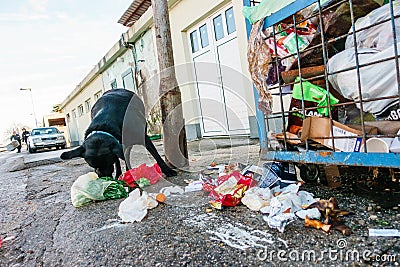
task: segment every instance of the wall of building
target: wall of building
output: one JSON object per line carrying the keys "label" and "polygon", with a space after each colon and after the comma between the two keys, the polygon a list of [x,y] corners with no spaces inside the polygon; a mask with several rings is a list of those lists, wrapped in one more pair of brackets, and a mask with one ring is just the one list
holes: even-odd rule
{"label": "wall of building", "polygon": [[[180,71],[177,72],[178,82],[186,80],[187,78],[194,80],[194,75],[191,66],[183,67],[179,67],[191,62],[191,54],[189,40],[187,31],[195,25],[199,23],[203,20],[211,16],[216,12],[227,5],[232,4],[234,11],[237,34],[238,43],[240,51],[240,60],[243,74],[245,78],[242,85],[245,90],[245,101],[247,104],[249,119],[251,127],[251,136],[257,136],[257,128],[254,124],[255,119],[254,98],[250,76],[248,72],[247,57],[247,37],[245,20],[241,12],[244,3],[240,0],[229,1],[225,0],[214,1],[216,0],[203,0],[201,1],[179,1],[170,8],[170,17],[172,41],[173,46],[175,63]],[[192,124],[199,124],[197,119],[200,115],[197,92],[194,83],[180,87],[182,94],[184,114],[186,121]],[[198,132],[198,127],[194,127],[193,130]]]}
{"label": "wall of building", "polygon": [[[81,88],[81,91],[67,103],[64,108],[64,112],[66,115],[66,120],[68,128],[68,132],[70,139],[71,146],[76,146],[82,144],[84,139],[84,135],[87,128],[91,121],[90,114],[90,110],[87,109],[85,102],[90,99],[91,108],[95,102],[95,95],[102,94],[104,91],[103,83],[102,79],[102,75],[99,75],[94,78],[95,79],[83,88]],[[83,106],[83,113],[79,115],[79,106]]]}
{"label": "wall of building", "polygon": [[[71,145],[82,144],[85,131],[90,122],[90,112],[86,112],[85,101],[89,98],[94,105],[94,94],[100,90],[105,91],[111,89],[111,83],[115,80],[117,88],[124,87],[122,76],[131,70],[134,76],[137,88],[128,88],[138,93],[145,104],[147,113],[151,112],[152,108],[158,106],[158,79],[157,75],[158,67],[153,26],[152,11],[151,6],[142,16],[124,35],[125,39],[132,44],[131,49],[124,48],[119,40],[99,62],[94,68],[64,101],[62,107],[65,111],[71,141]],[[178,0],[170,0],[170,17],[172,41],[175,63],[177,67],[177,76],[182,94],[184,116],[187,126],[186,132],[189,140],[200,137],[199,123],[200,111],[197,99],[198,97],[195,85],[187,81],[194,81],[194,74],[190,64],[191,60],[190,46],[187,34],[188,29],[227,5],[232,4],[234,8],[238,42],[241,52],[242,73],[248,78],[246,51],[247,43],[247,37],[244,18],[241,14],[242,0],[204,0],[200,1]],[[249,105],[248,108],[249,120],[254,122],[254,100],[251,82],[243,85],[246,90],[246,101]],[[81,104],[85,112],[80,116],[77,109]],[[256,127],[252,127],[252,135],[257,132]],[[76,119],[73,114],[74,109],[76,113]]]}
{"label": "wall of building", "polygon": [[124,83],[123,77],[129,75],[133,75],[133,69],[132,65],[134,65],[134,61],[133,54],[131,50],[126,50],[122,55],[118,56],[116,60],[103,72],[103,86],[106,91],[111,89],[112,82],[116,81],[116,88],[125,88],[135,92],[138,90],[134,84],[128,83],[129,84]]}

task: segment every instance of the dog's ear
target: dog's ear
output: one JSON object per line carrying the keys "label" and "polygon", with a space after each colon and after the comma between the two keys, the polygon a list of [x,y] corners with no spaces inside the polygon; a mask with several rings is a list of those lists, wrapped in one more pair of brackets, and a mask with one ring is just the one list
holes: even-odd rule
{"label": "dog's ear", "polygon": [[80,146],[72,150],[65,152],[63,152],[60,156],[60,158],[64,160],[69,159],[71,159],[77,157],[84,157],[85,149],[83,146]]}
{"label": "dog's ear", "polygon": [[114,154],[119,158],[123,160],[124,160],[124,158],[123,149],[121,144],[117,143],[115,146],[114,145],[112,149],[111,149],[113,153]]}

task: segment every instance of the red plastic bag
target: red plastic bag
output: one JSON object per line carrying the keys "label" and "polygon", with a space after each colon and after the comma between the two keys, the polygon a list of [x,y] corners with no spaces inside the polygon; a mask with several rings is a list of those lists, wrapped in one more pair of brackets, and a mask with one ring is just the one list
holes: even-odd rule
{"label": "red plastic bag", "polygon": [[133,168],[125,172],[119,179],[125,181],[131,188],[137,187],[137,185],[136,181],[142,178],[144,178],[148,179],[151,185],[152,185],[158,182],[158,180],[162,177],[162,173],[160,168],[156,162],[153,166],[147,166],[145,163],[135,168]]}

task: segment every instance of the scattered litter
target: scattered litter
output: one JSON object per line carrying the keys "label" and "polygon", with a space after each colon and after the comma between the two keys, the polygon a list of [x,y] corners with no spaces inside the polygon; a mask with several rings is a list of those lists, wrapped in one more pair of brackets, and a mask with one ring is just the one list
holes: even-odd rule
{"label": "scattered litter", "polygon": [[3,239],[2,238],[0,235],[0,249],[2,247],[3,243],[4,242],[12,240],[16,238],[16,236],[12,236],[6,237]]}
{"label": "scattered litter", "polygon": [[136,189],[130,193],[128,198],[121,202],[119,208],[118,216],[122,219],[123,222],[138,222],[142,221],[147,214],[147,210],[155,207],[159,204],[155,199],[147,194],[144,190],[141,196],[139,189]]}
{"label": "scattered litter", "polygon": [[260,211],[261,213],[266,214],[270,214],[271,212],[271,206],[266,206],[260,209]]}
{"label": "scattered litter", "polygon": [[375,220],[376,223],[381,226],[386,226],[390,225],[390,222],[380,219]]}
{"label": "scattered litter", "polygon": [[133,188],[138,186],[142,187],[155,184],[162,177],[162,173],[160,168],[156,162],[153,166],[147,166],[145,163],[135,168],[133,168],[125,172],[119,179],[125,181],[129,186]]}
{"label": "scattered litter", "polygon": [[253,187],[251,188],[245,192],[245,196],[241,199],[242,203],[250,209],[254,211],[258,211],[263,208],[269,205],[272,195],[271,191],[269,188],[265,188]]}
{"label": "scattered litter", "polygon": [[337,200],[332,197],[328,200],[320,200],[308,206],[307,209],[312,208],[317,208],[320,212],[322,216],[324,224],[328,224],[333,226],[334,229],[340,231],[342,234],[347,236],[351,234],[351,230],[348,226],[344,225],[343,221],[341,217],[353,214],[352,212],[341,210],[339,208]]}
{"label": "scattered litter", "polygon": [[218,177],[217,182],[217,187],[210,184],[206,185],[206,188],[203,184],[203,190],[210,191],[210,197],[214,198],[214,200],[210,201],[211,206],[217,209],[222,209],[222,207],[227,206],[231,207],[239,204],[246,190],[253,185],[254,180],[249,176],[244,176],[238,171],[233,171],[232,173],[228,174]]}
{"label": "scattered litter", "polygon": [[281,213],[283,214],[278,214],[274,216],[263,216],[263,219],[267,222],[269,227],[278,229],[281,233],[283,233],[286,226],[290,223],[296,219],[295,215],[291,213]]}
{"label": "scattered litter", "polygon": [[166,201],[166,197],[165,194],[161,193],[160,193],[158,194],[157,194],[155,198],[158,202],[162,203]]}
{"label": "scattered litter", "polygon": [[266,162],[263,166],[263,174],[258,182],[258,186],[263,188],[267,188],[267,187],[271,188],[278,185],[282,184],[284,186],[297,182],[296,167],[295,169],[294,164],[290,163],[282,162],[284,163],[278,162]]}
{"label": "scattered litter", "polygon": [[71,198],[72,204],[76,207],[80,207],[94,201],[99,201],[109,199],[114,199],[123,198],[128,196],[128,188],[127,184],[123,181],[115,180],[111,178],[107,177],[103,177],[99,178],[96,173],[92,172],[87,173],[87,174],[79,176],[73,184],[71,188]]}
{"label": "scattered litter", "polygon": [[150,186],[150,181],[146,178],[141,178],[137,180],[136,183],[140,188],[142,188],[146,186]]}
{"label": "scattered litter", "polygon": [[321,229],[323,231],[328,234],[330,230],[332,227],[333,226],[329,224],[325,224],[317,220],[310,219],[306,214],[304,221],[304,225],[307,227],[312,227],[317,229]]}
{"label": "scattered litter", "polygon": [[400,237],[400,229],[369,229],[369,236],[373,236],[390,237]]}
{"label": "scattered litter", "polygon": [[165,187],[160,190],[160,193],[162,193],[166,196],[170,196],[172,194],[184,194],[184,190],[179,186],[168,186],[170,187]]}
{"label": "scattered litter", "polygon": [[200,191],[202,190],[203,185],[202,181],[198,180],[199,181],[193,181],[188,184],[185,188],[185,192],[189,192]]}
{"label": "scattered litter", "polygon": [[321,218],[321,214],[319,210],[316,208],[311,208],[313,209],[300,210],[295,213],[296,216],[304,220],[307,216],[310,219],[314,219],[319,220]]}

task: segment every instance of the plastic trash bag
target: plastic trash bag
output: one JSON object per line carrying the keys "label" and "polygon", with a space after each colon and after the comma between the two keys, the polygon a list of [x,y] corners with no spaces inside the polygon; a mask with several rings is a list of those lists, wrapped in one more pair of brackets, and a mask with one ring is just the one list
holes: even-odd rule
{"label": "plastic trash bag", "polygon": [[262,33],[262,28],[263,22],[259,21],[253,25],[249,38],[248,44],[247,55],[249,67],[249,72],[250,72],[252,81],[260,96],[258,104],[259,108],[266,114],[270,114],[272,111],[272,96],[267,87],[266,78],[268,76],[269,68],[269,64],[272,60],[269,48],[263,38]]}
{"label": "plastic trash bag", "polygon": [[[390,60],[374,64],[360,68],[360,76],[362,96],[363,100],[381,97],[393,96],[398,94],[398,88],[395,60]],[[333,74],[328,76],[329,81],[336,90],[346,98],[351,99],[357,102],[356,107],[360,110],[360,105],[358,102],[360,99],[358,89],[358,83],[356,69]],[[356,58],[354,48],[349,48],[337,54],[329,60],[327,65],[329,74],[349,68],[354,68],[356,64]],[[392,46],[382,51],[369,48],[358,48],[358,54],[359,64],[361,65],[389,58],[394,56],[394,50]],[[368,112],[373,114],[375,118],[379,118],[388,109],[399,103],[399,98],[386,99],[364,102],[363,105],[364,112]],[[397,43],[398,49],[400,49],[400,43]]]}
{"label": "plastic trash bag", "polygon": [[[160,168],[156,162],[153,166],[147,166],[145,163],[135,168],[133,168],[125,172],[122,177],[118,178],[124,181],[130,186],[134,188],[135,187],[139,184],[142,185],[141,188],[150,184],[152,185],[158,182],[158,180],[162,177],[162,173]],[[148,182],[144,181],[143,178],[148,180]]]}
{"label": "plastic trash bag", "polygon": [[147,210],[155,207],[159,204],[153,197],[149,196],[147,192],[143,191],[142,195],[140,194],[140,190],[137,188],[128,195],[130,196],[120,203],[118,215],[122,220],[124,222],[138,222],[142,221],[147,214]]}
{"label": "plastic trash bag", "polygon": [[267,222],[269,227],[278,229],[281,233],[283,233],[286,226],[290,223],[296,219],[296,217],[294,214],[290,213],[284,213],[274,216],[263,216],[263,219]]}
{"label": "plastic trash bag", "polygon": [[272,197],[273,197],[270,189],[268,188],[253,187],[246,191],[244,196],[241,201],[242,203],[250,209],[254,211],[258,211],[269,204]]}
{"label": "plastic trash bag", "polygon": [[[356,32],[356,39],[358,48],[372,48],[376,49],[380,51],[384,50],[389,47],[393,46],[394,42],[391,19],[390,5],[387,4],[383,6],[374,10],[367,15],[358,19],[355,23],[355,27],[356,31],[358,30],[380,22],[386,20],[390,20],[385,22],[367,29],[363,30],[360,32]],[[352,27],[349,32],[350,35],[347,37],[345,45],[346,49],[354,47],[354,39],[352,33]],[[398,16],[400,13],[400,1],[393,1],[393,11],[395,16]],[[396,36],[400,36],[400,21],[397,17],[395,20],[395,28]]]}
{"label": "plastic trash bag", "polygon": [[[317,109],[318,113],[324,116],[329,117],[329,109],[327,108],[328,104],[328,93],[325,89],[315,85],[303,79],[300,85],[300,77],[296,77],[296,83],[293,87],[292,98],[299,100],[302,100],[302,97],[304,97],[304,101],[314,102],[317,103],[317,107],[324,107]],[[339,103],[339,100],[335,98],[332,94],[329,95],[330,101],[329,99],[331,105],[335,105],[335,104]],[[299,112],[302,117],[301,111]],[[301,105],[299,108],[301,109]]]}
{"label": "plastic trash bag", "polygon": [[126,197],[129,195],[119,181],[114,181],[110,178],[98,178],[97,174],[93,172],[90,172],[86,174],[78,177],[71,187],[71,198],[72,204],[76,207],[80,207],[91,202],[95,201],[99,201],[109,199],[114,199]]}
{"label": "plastic trash bag", "polygon": [[73,184],[71,188],[71,199],[72,203],[75,207],[79,207],[91,202],[95,200],[105,200],[103,193],[105,189],[111,182],[101,183],[95,181],[99,178],[95,172],[90,172],[86,174],[78,177],[78,178]]}
{"label": "plastic trash bag", "polygon": [[251,7],[247,7],[245,6],[242,11],[242,13],[252,24],[268,16],[286,6],[296,1],[294,0],[283,0],[277,1],[263,0],[259,5]]}
{"label": "plastic trash bag", "polygon": [[306,217],[307,215],[309,219],[314,219],[319,220],[321,218],[321,214],[319,210],[316,208],[311,208],[313,209],[300,210],[295,213],[298,217],[304,220]]}

